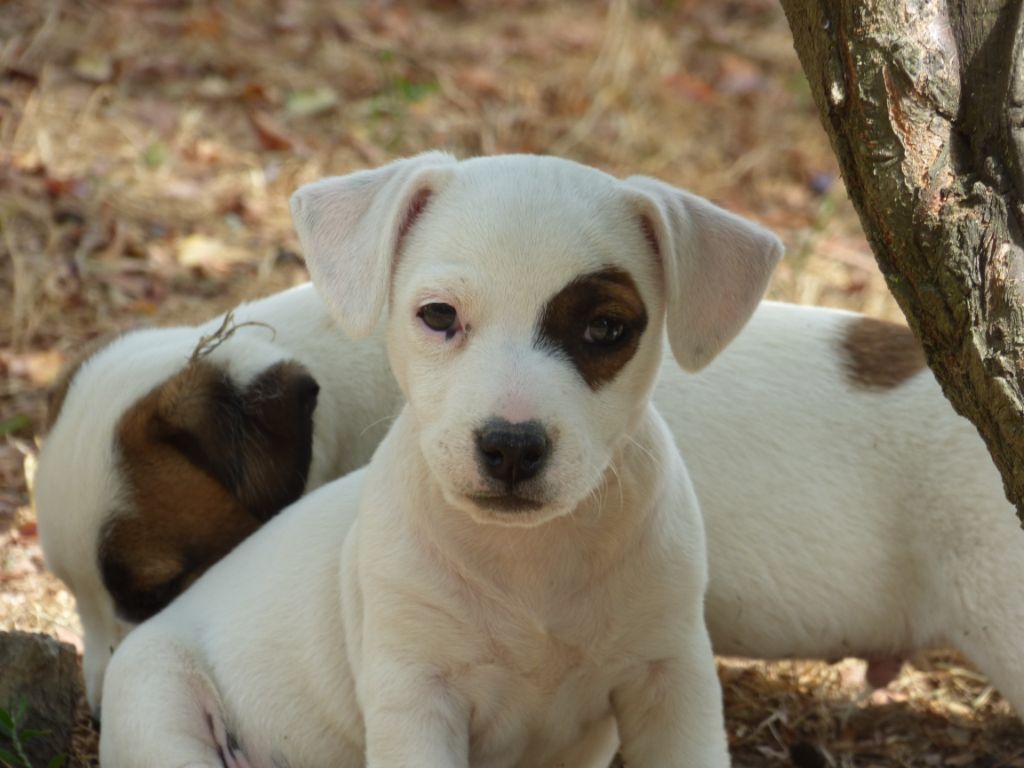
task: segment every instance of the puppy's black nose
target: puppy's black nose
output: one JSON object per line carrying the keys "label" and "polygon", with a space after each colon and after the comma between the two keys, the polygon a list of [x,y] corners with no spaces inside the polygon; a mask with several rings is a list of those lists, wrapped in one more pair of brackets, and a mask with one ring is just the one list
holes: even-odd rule
{"label": "puppy's black nose", "polygon": [[551,446],[543,426],[537,421],[514,423],[501,419],[491,419],[475,435],[479,463],[485,473],[512,486],[516,483],[534,477],[545,465]]}

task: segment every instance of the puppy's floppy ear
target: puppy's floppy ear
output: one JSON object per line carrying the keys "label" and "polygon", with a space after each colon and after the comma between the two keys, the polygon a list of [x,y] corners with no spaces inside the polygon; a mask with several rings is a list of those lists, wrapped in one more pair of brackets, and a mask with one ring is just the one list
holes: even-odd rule
{"label": "puppy's floppy ear", "polygon": [[405,236],[424,209],[443,176],[442,169],[455,163],[455,158],[444,152],[428,152],[372,170],[324,179],[299,188],[290,199],[292,218],[304,250],[306,260],[313,282],[347,333],[354,337],[369,335],[379,318],[387,297],[394,262]]}
{"label": "puppy's floppy ear", "polygon": [[717,207],[706,200],[649,177],[631,177],[623,183],[637,193],[643,228],[661,260],[666,287],[667,313],[667,330],[672,351],[678,363],[687,371],[698,371],[709,363],[736,335],[746,323],[765,291],[769,277],[783,252],[783,245],[774,234],[756,224]]}
{"label": "puppy's floppy ear", "polygon": [[149,438],[176,448],[195,466],[211,475],[256,519],[264,522],[300,496],[305,488],[312,456],[313,420],[319,385],[302,365],[289,361],[273,364],[242,388],[232,382],[220,368],[206,361],[195,361],[160,387],[147,433]]}

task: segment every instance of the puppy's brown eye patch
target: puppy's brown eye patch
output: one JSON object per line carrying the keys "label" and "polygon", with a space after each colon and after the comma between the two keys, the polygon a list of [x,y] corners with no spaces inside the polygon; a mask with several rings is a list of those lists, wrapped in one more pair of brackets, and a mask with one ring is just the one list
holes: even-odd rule
{"label": "puppy's brown eye patch", "polygon": [[629,361],[635,353],[647,324],[646,309],[635,283],[629,274],[620,269],[609,268],[574,279],[547,302],[543,310],[537,334],[537,345],[554,350],[568,358],[591,389],[597,389],[612,379]]}

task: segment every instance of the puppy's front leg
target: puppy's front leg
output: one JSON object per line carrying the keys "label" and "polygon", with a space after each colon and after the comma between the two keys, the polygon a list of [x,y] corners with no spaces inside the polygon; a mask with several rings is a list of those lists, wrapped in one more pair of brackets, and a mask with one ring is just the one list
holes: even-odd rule
{"label": "puppy's front leg", "polygon": [[376,662],[375,673],[366,681],[363,707],[366,731],[367,768],[410,768],[414,766],[428,766],[439,768],[468,768],[469,726],[469,709],[445,682],[443,676],[420,668],[412,669],[405,665]]}
{"label": "puppy's front leg", "polygon": [[650,662],[640,668],[636,676],[613,692],[612,701],[621,739],[621,754],[627,768],[659,768],[671,766],[682,768],[725,768],[730,765],[725,732],[721,692],[708,635],[702,624],[699,631],[688,632],[686,647],[676,657]]}

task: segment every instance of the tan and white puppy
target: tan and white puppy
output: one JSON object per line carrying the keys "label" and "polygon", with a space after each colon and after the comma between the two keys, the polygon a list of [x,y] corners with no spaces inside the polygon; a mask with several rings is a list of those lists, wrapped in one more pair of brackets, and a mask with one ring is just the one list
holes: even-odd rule
{"label": "tan and white puppy", "polygon": [[663,421],[649,404],[667,333],[677,361],[691,370],[705,365],[736,335],[756,305],[782,249],[774,235],[678,190],[650,179],[618,180],[569,161],[521,155],[458,162],[435,152],[378,169],[308,185],[293,196],[293,212],[315,283],[349,333],[368,334],[386,304],[389,360],[407,404],[367,468],[314,492],[252,535],[169,607],[126,637],[107,670],[101,755],[105,765],[553,766],[595,724],[614,714],[628,766],[727,766],[719,686],[702,614],[706,571],[702,522],[686,471]]}
{"label": "tan and white puppy", "polygon": [[104,674],[110,654],[129,628],[159,611],[234,546],[302,493],[366,463],[402,404],[380,339],[349,341],[332,320],[310,284],[235,309],[235,333],[214,339],[223,317],[197,327],[134,330],[110,341],[69,371],[51,397],[50,428],[44,440],[34,484],[35,502],[47,564],[73,591],[84,632],[84,672],[89,702],[98,715]]}

